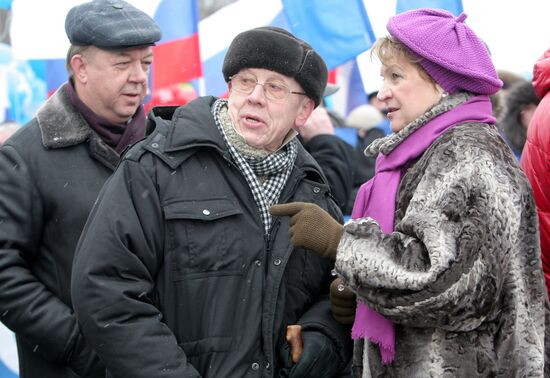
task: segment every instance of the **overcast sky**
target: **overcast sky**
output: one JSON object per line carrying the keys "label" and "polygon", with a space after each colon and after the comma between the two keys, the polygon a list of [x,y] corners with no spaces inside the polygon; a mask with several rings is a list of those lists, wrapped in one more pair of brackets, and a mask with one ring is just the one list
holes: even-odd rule
{"label": "overcast sky", "polygon": [[[490,49],[496,68],[509,70],[530,78],[532,68],[534,63],[550,45],[550,0],[463,0],[463,8],[468,17],[465,22],[486,42]],[[395,13],[395,0],[363,0],[376,37],[387,34],[385,26],[389,17]],[[359,59],[366,92],[370,92],[378,88],[380,84],[378,66],[370,61],[368,54],[363,54]]]}

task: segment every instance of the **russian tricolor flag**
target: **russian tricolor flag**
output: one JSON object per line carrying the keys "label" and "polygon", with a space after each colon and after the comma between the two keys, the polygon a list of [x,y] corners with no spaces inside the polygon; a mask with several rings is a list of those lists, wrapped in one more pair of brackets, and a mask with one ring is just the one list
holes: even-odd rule
{"label": "russian tricolor flag", "polygon": [[[323,57],[331,70],[330,81],[336,82],[343,87],[333,98],[343,95],[360,102],[360,96],[365,96],[355,57],[372,46],[374,36],[368,17],[361,0],[240,0],[222,9],[200,22],[197,29],[197,0],[127,0],[153,17],[161,26],[164,38],[156,45],[152,80],[153,93],[165,93],[166,89],[199,78],[202,83],[200,94],[221,95],[227,90],[221,71],[222,63],[226,50],[234,36],[240,32],[255,27],[270,25],[283,27],[309,42]],[[71,7],[87,0],[12,0],[0,0],[0,7],[12,8],[11,40],[13,56],[20,61],[30,61],[37,75],[47,83],[48,92],[52,92],[68,78],[63,63],[69,44],[64,31],[64,21],[66,14]],[[18,369],[14,335],[0,324],[0,378],[16,378]],[[457,16],[462,10],[462,0],[397,0],[396,12],[425,6],[447,9]],[[348,102],[345,110],[352,108],[353,104]],[[160,101],[172,101],[168,96]],[[31,32],[30,26],[41,33]]]}
{"label": "russian tricolor flag", "polygon": [[369,49],[374,40],[374,35],[362,0],[348,0],[344,2],[339,0],[307,1],[285,0],[240,0],[225,7],[199,23],[200,43],[206,94],[221,95],[227,90],[221,71],[224,56],[231,41],[238,33],[255,27],[266,26],[277,26],[286,29],[312,45],[321,55],[331,70],[353,59],[359,54]]}
{"label": "russian tricolor flag", "polygon": [[[152,16],[160,25],[164,38],[156,45],[151,80],[152,97],[149,106],[170,103],[182,103],[200,94],[222,95],[228,90],[221,73],[223,58],[231,41],[239,32],[255,27],[269,25],[283,27],[311,44],[322,55],[330,70],[350,60],[371,46],[374,36],[362,0],[350,0],[343,2],[339,0],[307,1],[281,0],[238,0],[198,23],[197,0],[128,0],[134,5]],[[37,0],[14,0],[13,5],[13,19],[11,32],[14,55],[20,59],[32,59],[34,68],[38,76],[46,82],[47,94],[51,94],[66,80],[65,55],[69,44],[64,31],[64,18],[70,8],[85,0],[59,0],[52,2]],[[29,23],[37,30],[42,33],[29,33]]]}
{"label": "russian tricolor flag", "polygon": [[154,16],[162,31],[162,39],[154,48],[154,62],[152,79],[153,85],[153,90],[170,86],[176,83],[188,82],[202,76],[201,60],[199,54],[198,19],[197,4],[195,0],[161,0]]}
{"label": "russian tricolor flag", "polygon": [[[14,56],[19,59],[32,61],[32,66],[37,76],[46,83],[47,94],[51,95],[67,78],[65,66],[65,57],[69,44],[64,29],[64,20],[69,8],[86,1],[84,0],[58,0],[52,3],[40,0],[14,0],[12,7],[13,15],[11,29],[12,48]],[[162,38],[154,48],[155,54],[151,78],[151,91],[174,90],[175,86],[185,83],[202,76],[201,60],[199,54],[197,0],[129,0],[127,1],[147,13],[156,20],[162,31]],[[40,33],[29,33],[29,25],[33,25],[33,30],[40,30]],[[163,101],[157,96],[156,101]]]}

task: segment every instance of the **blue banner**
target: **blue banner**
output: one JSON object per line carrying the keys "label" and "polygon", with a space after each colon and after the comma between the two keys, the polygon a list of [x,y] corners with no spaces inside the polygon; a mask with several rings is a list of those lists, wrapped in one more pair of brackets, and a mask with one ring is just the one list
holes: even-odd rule
{"label": "blue banner", "polygon": [[363,2],[359,0],[350,0],[346,1],[336,0],[309,1],[282,0],[284,12],[287,18],[290,29],[295,35],[309,43],[324,59],[330,70],[354,58],[371,47],[375,39]]}
{"label": "blue banner", "polygon": [[396,10],[396,14],[406,11],[414,9],[423,8],[434,8],[446,10],[453,14],[457,16],[463,12],[463,6],[461,0],[397,0]]}

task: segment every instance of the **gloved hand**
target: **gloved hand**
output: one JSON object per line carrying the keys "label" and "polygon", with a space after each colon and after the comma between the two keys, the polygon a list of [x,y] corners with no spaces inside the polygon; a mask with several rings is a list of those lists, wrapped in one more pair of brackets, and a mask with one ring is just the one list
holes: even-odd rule
{"label": "gloved hand", "polygon": [[330,295],[331,311],[335,320],[342,324],[349,325],[353,324],[355,317],[356,305],[356,295],[352,290],[344,286],[342,280],[338,277],[330,284]]}
{"label": "gloved hand", "polygon": [[325,211],[315,204],[299,202],[275,205],[270,208],[270,213],[275,216],[291,216],[290,223],[290,227],[291,241],[294,246],[308,249],[324,257],[336,258],[337,248],[343,233],[343,227]]}
{"label": "gloved hand", "polygon": [[339,370],[343,368],[341,358],[334,344],[331,339],[320,332],[314,331],[302,331],[303,350],[297,363],[293,365],[288,374],[288,378],[332,378]]}

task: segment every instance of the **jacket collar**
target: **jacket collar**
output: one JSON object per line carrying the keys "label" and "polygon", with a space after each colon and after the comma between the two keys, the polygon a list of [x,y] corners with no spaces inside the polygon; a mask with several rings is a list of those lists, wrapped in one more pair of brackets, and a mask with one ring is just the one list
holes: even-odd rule
{"label": "jacket collar", "polygon": [[65,83],[57,90],[39,110],[36,117],[41,131],[42,141],[45,148],[50,149],[55,149],[73,146],[80,144],[88,140],[91,155],[108,167],[114,169],[118,163],[120,156],[101,139],[90,127],[83,117],[76,109],[70,100],[67,90],[68,83]]}
{"label": "jacket collar", "polygon": [[65,82],[48,100],[39,110],[37,114],[37,118],[41,132],[43,145],[48,149],[62,148],[75,145],[83,142],[90,136],[91,130],[82,116],[76,109],[71,102],[66,88],[69,84]]}
{"label": "jacket collar", "polygon": [[172,123],[174,127],[170,127],[167,131],[164,152],[175,152],[199,145],[210,145],[221,150],[225,150],[225,144],[221,135],[216,127],[214,118],[211,112],[211,108],[216,99],[215,97],[208,96],[198,98],[192,101],[185,106],[177,107],[164,107],[154,108],[149,115],[149,119],[156,123]]}
{"label": "jacket collar", "polygon": [[[231,160],[229,152],[221,134],[218,129],[211,111],[212,106],[218,98],[210,96],[206,96],[195,99],[183,107],[157,107],[152,109],[148,116],[148,129],[154,127],[160,132],[148,139],[148,149],[156,149],[167,164],[174,168],[194,152],[197,147],[211,147],[217,150],[224,158]],[[327,182],[317,163],[300,143],[298,149],[298,153],[295,163],[296,167],[305,175],[318,182]]]}

